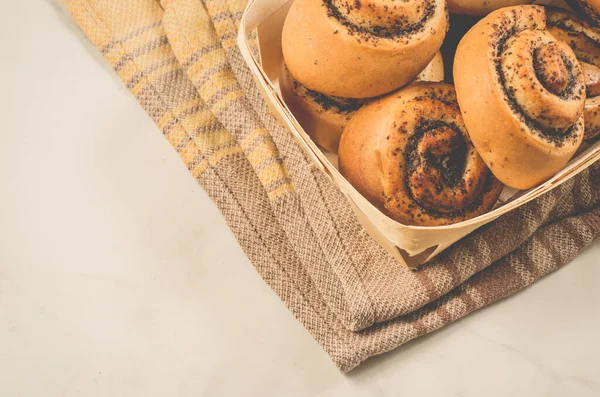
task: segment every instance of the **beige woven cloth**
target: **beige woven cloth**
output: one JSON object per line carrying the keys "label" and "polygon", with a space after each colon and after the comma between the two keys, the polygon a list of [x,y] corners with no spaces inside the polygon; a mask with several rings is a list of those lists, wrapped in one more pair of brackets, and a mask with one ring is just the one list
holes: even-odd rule
{"label": "beige woven cloth", "polygon": [[[410,340],[433,331],[484,306],[516,292],[570,261],[600,233],[600,167],[598,163],[552,192],[482,228],[447,250],[436,260],[413,273],[397,262],[365,233],[342,194],[318,168],[310,162],[289,133],[271,117],[235,45],[237,30],[246,0],[64,0],[68,10],[178,152],[182,160],[215,203],[258,272],[343,371],[350,370],[371,356],[386,352]],[[253,310],[250,302],[238,303],[243,310]],[[214,280],[226,288],[228,280]]]}

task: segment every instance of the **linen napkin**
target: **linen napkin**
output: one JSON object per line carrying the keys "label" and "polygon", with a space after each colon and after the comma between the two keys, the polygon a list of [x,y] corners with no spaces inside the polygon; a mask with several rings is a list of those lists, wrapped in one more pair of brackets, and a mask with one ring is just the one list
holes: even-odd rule
{"label": "linen napkin", "polygon": [[[571,260],[600,234],[600,166],[599,162],[547,194],[474,232],[416,271],[407,269],[370,238],[356,219],[345,197],[296,144],[295,138],[271,116],[236,46],[237,31],[246,0],[64,0],[69,12],[180,155],[181,160],[213,200],[258,272],[324,349],[341,371],[349,371],[370,357],[393,349],[412,339],[431,332],[478,309],[518,291]],[[226,288],[228,280],[218,280]]]}

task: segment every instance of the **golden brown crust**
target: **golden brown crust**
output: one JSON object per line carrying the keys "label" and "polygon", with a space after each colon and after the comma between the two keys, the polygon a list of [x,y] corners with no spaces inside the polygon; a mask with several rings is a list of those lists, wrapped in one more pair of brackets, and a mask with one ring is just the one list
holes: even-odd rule
{"label": "golden brown crust", "polygon": [[382,95],[409,83],[424,69],[440,48],[446,32],[448,15],[444,0],[295,0],[287,16],[282,33],[282,47],[284,59],[292,75],[308,88],[327,95],[351,98],[364,98]]}
{"label": "golden brown crust", "polygon": [[461,0],[447,0],[450,13],[455,14],[478,15],[485,15],[500,8],[532,3],[535,0]]}
{"label": "golden brown crust", "polygon": [[600,27],[600,0],[566,0],[569,5],[576,11],[578,15],[587,20],[595,26]]}
{"label": "golden brown crust", "polygon": [[587,99],[585,103],[584,114],[585,129],[584,140],[590,140],[600,134],[600,29],[595,28],[586,22],[580,20],[574,15],[564,10],[547,7],[546,11],[547,17],[547,30],[558,40],[565,41],[573,50],[580,62],[586,86]]}
{"label": "golden brown crust", "polygon": [[445,225],[469,219],[484,213],[493,207],[503,187],[493,176],[474,148],[465,129],[452,85],[440,83],[416,83],[401,90],[363,106],[344,129],[339,148],[339,159],[340,171],[355,188],[375,205],[399,222],[412,225]]}
{"label": "golden brown crust", "polygon": [[[291,74],[285,64],[281,67],[279,83],[283,99],[303,128],[315,143],[330,152],[337,153],[340,137],[345,126],[356,112],[369,99],[353,99],[328,96],[308,89],[298,82]],[[439,51],[434,58],[428,65],[416,78],[420,81],[442,81],[444,77],[444,67],[441,54]]]}
{"label": "golden brown crust", "polygon": [[344,127],[355,113],[367,100],[363,99],[350,99],[328,96],[308,89],[298,82],[289,72],[288,68],[284,65],[281,69],[281,74],[279,82],[283,99],[298,121],[313,141],[326,150],[337,154],[340,137]]}
{"label": "golden brown crust", "polygon": [[475,146],[496,177],[506,185],[519,189],[528,189],[546,180],[563,168],[579,147],[583,137],[583,111],[585,100],[585,88],[582,71],[573,51],[566,43],[558,41],[545,30],[546,22],[544,8],[540,6],[517,6],[497,10],[478,22],[463,38],[458,46],[454,63],[454,77],[458,99],[466,126]]}

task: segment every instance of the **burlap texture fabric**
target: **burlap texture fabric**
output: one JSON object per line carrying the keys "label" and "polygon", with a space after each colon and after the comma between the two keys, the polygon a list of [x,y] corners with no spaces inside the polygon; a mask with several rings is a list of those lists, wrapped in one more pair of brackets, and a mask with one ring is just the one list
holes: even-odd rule
{"label": "burlap texture fabric", "polygon": [[[64,0],[68,10],[177,151],[185,165],[213,200],[259,273],[344,372],[352,369],[369,357],[386,352],[410,340],[433,331],[480,308],[516,292],[570,261],[600,234],[600,167],[598,163],[553,191],[471,234],[417,271],[408,270],[371,239],[358,223],[347,201],[327,177],[306,156],[292,137],[270,114],[236,46],[237,31],[246,0]],[[251,303],[239,302],[247,310],[251,310]],[[214,280],[226,288],[228,280]]]}

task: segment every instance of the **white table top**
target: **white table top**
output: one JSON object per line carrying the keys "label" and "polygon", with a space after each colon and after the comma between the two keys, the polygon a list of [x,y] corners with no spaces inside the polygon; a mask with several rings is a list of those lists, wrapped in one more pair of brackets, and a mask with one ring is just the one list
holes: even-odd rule
{"label": "white table top", "polygon": [[[24,0],[5,3],[0,33],[3,56],[0,65],[0,107],[4,123],[0,142],[0,396],[243,396],[389,396],[402,395],[453,396],[600,396],[600,240],[572,263],[521,293],[382,357],[376,358],[349,375],[340,375],[323,351],[260,278],[235,241],[216,208],[186,170],[164,138],[56,0]],[[229,288],[223,288],[219,280],[228,277]]]}

